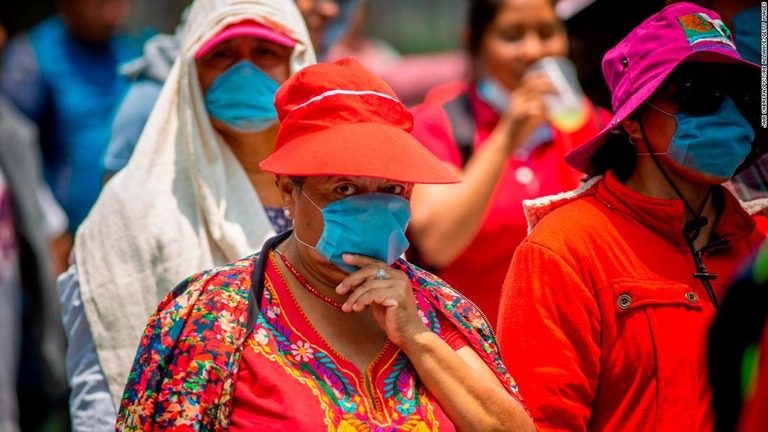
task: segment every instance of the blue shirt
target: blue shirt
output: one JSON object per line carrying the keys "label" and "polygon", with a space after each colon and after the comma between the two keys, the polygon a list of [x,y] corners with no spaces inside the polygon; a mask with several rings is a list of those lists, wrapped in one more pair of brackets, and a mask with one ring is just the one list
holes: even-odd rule
{"label": "blue shirt", "polygon": [[109,136],[109,130],[114,109],[127,88],[127,80],[116,72],[118,65],[141,54],[142,37],[116,36],[103,46],[88,45],[76,39],[68,32],[61,19],[55,16],[47,19],[35,26],[26,34],[14,39],[7,48],[0,78],[0,86],[23,112],[37,123],[39,128],[46,180],[69,217],[70,230],[74,232],[95,202],[103,183],[104,173],[101,162]]}
{"label": "blue shirt", "polygon": [[111,176],[115,174],[127,165],[145,125],[163,86],[163,83],[147,79],[141,79],[131,83],[125,97],[119,105],[114,118],[111,130],[111,137],[104,156],[103,164],[106,174]]}

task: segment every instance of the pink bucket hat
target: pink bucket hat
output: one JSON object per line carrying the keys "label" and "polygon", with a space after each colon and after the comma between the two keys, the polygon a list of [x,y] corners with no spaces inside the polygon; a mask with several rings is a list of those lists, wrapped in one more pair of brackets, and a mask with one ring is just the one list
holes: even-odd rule
{"label": "pink bucket hat", "polygon": [[591,159],[595,152],[606,141],[608,133],[620,127],[621,123],[655,92],[675,68],[686,62],[730,63],[742,64],[758,73],[760,66],[743,59],[736,50],[730,31],[715,12],[688,2],[670,4],[643,22],[604,56],[602,64],[603,73],[611,91],[614,116],[610,123],[594,137],[566,155],[566,162],[581,172],[591,173]]}

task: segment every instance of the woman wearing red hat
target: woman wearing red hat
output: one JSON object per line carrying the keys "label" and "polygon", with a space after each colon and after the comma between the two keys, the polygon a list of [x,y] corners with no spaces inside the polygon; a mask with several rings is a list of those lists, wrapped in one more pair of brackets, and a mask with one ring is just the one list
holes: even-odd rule
{"label": "woman wearing red hat", "polygon": [[109,181],[96,204],[77,233],[74,252],[75,265],[59,279],[59,293],[69,341],[67,357],[72,393],[70,405],[75,428],[113,428],[116,412],[142,331],[157,304],[180,279],[191,273],[222,264],[257,251],[265,240],[291,227],[283,213],[280,194],[274,189],[274,176],[259,169],[258,164],[273,151],[278,127],[273,101],[278,86],[294,72],[316,62],[305,23],[293,0],[205,0],[192,3],[182,39],[182,48],[127,167]]}
{"label": "woman wearing red hat", "polygon": [[370,431],[375,430],[533,430],[533,426],[501,359],[488,323],[471,303],[433,276],[399,258],[409,245],[404,234],[410,217],[409,199],[414,183],[451,183],[459,180],[411,136],[412,116],[383,81],[348,58],[335,63],[311,66],[294,75],[279,90],[275,101],[281,122],[275,152],[260,164],[262,169],[275,174],[285,213],[293,220],[294,230],[270,239],[259,254],[187,278],[162,303],[147,325],[123,399],[117,427],[142,429],[186,426],[193,429]]}
{"label": "woman wearing red hat", "polygon": [[[710,324],[737,270],[757,249],[766,236],[756,228],[756,220],[722,184],[760,153],[754,144],[757,105],[752,98],[759,80],[759,67],[739,57],[727,27],[714,12],[687,2],[668,6],[639,25],[603,58],[603,68],[611,93],[615,115],[610,125],[565,158],[573,167],[593,177],[580,191],[540,199],[527,205],[526,212],[533,229],[516,252],[503,288],[499,322],[500,341],[505,359],[524,390],[532,414],[539,430],[586,431],[712,431],[714,426],[707,370],[707,337]],[[525,356],[511,356],[522,348]]]}

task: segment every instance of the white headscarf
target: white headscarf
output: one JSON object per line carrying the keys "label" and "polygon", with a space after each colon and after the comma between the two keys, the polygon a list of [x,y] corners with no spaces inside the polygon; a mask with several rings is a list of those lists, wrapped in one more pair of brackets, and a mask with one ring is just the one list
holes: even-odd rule
{"label": "white headscarf", "polygon": [[297,42],[290,60],[290,74],[316,61],[305,23],[293,0],[196,0],[192,5],[182,39],[181,51],[166,81],[128,165],[110,180],[76,235],[75,258],[86,315],[113,398],[118,405],[146,322],[166,294],[185,277],[199,271],[241,258],[260,249],[263,242],[274,234],[271,224],[247,175],[229,147],[211,125],[197,77],[194,54],[204,43],[226,26],[249,18],[292,36]]}

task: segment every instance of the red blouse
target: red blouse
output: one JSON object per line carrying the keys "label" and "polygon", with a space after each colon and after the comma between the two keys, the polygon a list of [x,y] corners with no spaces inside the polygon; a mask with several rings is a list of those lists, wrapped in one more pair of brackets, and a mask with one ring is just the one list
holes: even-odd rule
{"label": "red blouse", "polygon": [[[415,431],[456,430],[434,398],[418,379],[416,372],[405,354],[394,344],[388,341],[366,371],[362,371],[332,348],[312,324],[297,303],[272,255],[266,273],[266,288],[270,299],[266,314],[260,315],[254,330],[246,342],[235,386],[230,431],[259,430],[338,431],[410,430]],[[435,311],[429,303],[416,301],[423,321],[456,350],[469,343],[454,325]],[[366,376],[371,384],[371,393],[365,388]]]}

